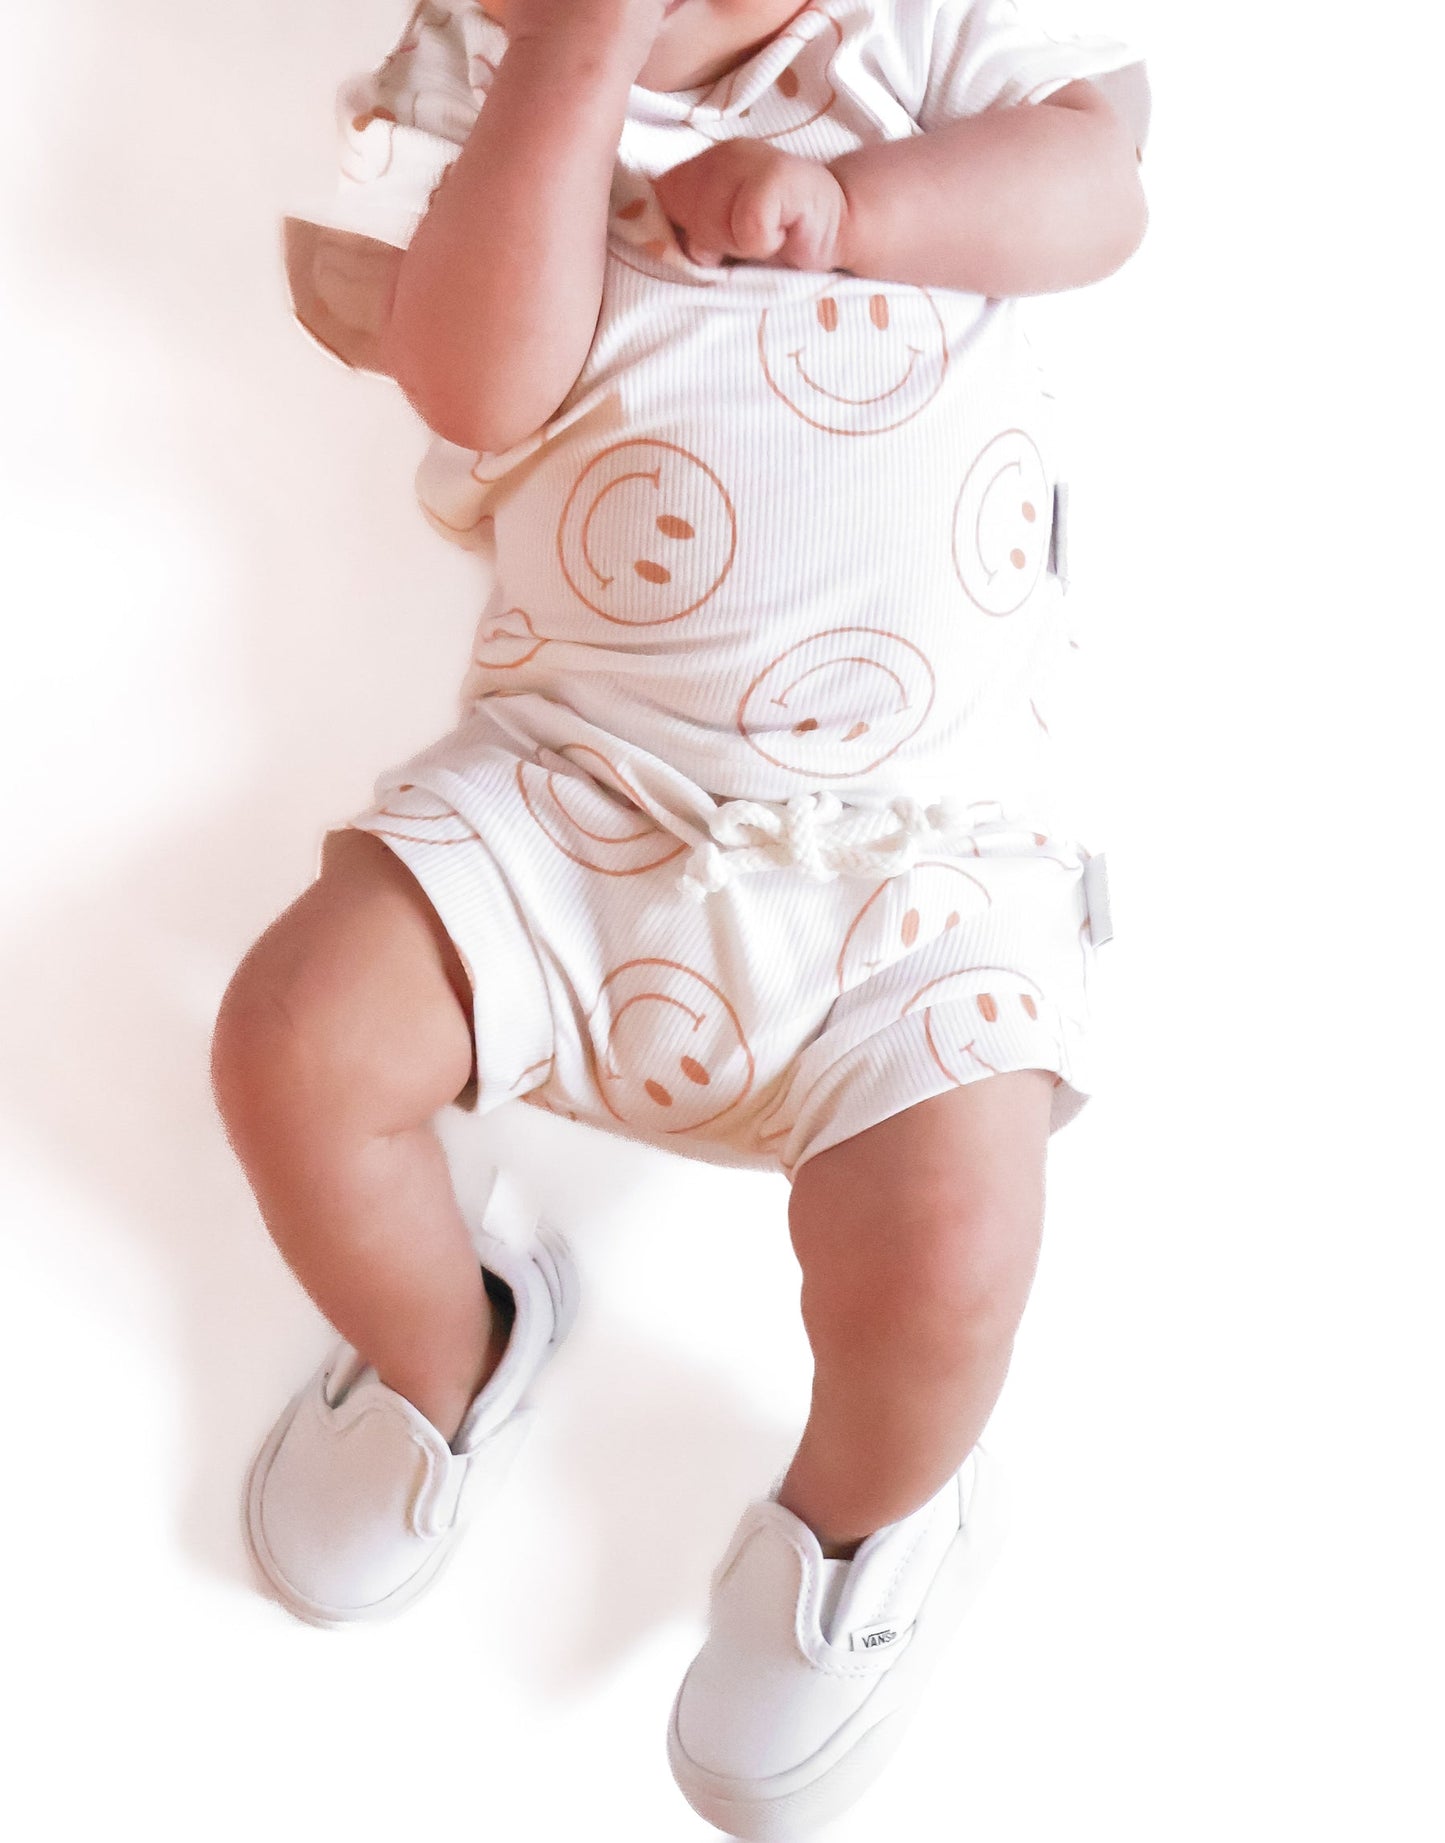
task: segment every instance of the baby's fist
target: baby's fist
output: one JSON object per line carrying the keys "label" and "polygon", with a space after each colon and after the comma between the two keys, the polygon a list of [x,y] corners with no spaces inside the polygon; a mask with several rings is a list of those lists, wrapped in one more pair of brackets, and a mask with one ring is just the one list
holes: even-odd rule
{"label": "baby's fist", "polygon": [[757,262],[773,262],[803,270],[833,269],[847,198],[835,176],[821,163],[783,152],[761,141],[737,138],[714,145],[658,177],[653,186],[663,211],[679,232],[687,254],[696,264],[713,266],[726,257]]}

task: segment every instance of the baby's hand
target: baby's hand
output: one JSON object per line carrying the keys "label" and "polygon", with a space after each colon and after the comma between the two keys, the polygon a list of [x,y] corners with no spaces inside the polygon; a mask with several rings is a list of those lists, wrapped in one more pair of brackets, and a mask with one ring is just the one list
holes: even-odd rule
{"label": "baby's hand", "polygon": [[784,152],[760,141],[738,138],[715,145],[660,176],[653,184],[659,203],[680,234],[687,254],[696,264],[714,266],[727,257],[818,271],[833,269],[846,210],[846,195],[832,172],[821,163]]}

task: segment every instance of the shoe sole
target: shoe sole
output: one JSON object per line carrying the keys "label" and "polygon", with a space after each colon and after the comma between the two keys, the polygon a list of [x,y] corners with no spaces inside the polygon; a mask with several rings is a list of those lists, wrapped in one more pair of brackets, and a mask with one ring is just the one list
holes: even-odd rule
{"label": "shoe sole", "polygon": [[1003,1543],[1005,1521],[998,1463],[989,1456],[986,1465],[978,1462],[967,1522],[946,1553],[908,1645],[866,1701],[812,1757],[786,1772],[757,1779],[713,1773],[692,1760],[681,1743],[678,1724],[682,1686],[674,1700],[668,1732],[668,1757],[675,1780],[690,1806],[710,1824],[748,1843],[786,1843],[842,1815],[878,1777],[903,1738],[932,1669],[990,1573]]}
{"label": "shoe sole", "polygon": [[[364,1608],[339,1613],[300,1594],[283,1576],[267,1545],[261,1522],[261,1502],[268,1471],[303,1401],[311,1394],[317,1379],[315,1374],[293,1397],[252,1462],[244,1484],[242,1530],[248,1556],[266,1590],[292,1615],[316,1628],[331,1629],[390,1619],[402,1613],[434,1585],[455,1553],[470,1522],[454,1525],[422,1567],[391,1595]],[[576,1320],[581,1285],[569,1247],[558,1232],[538,1225],[533,1235],[538,1252],[547,1256],[556,1278],[556,1319],[544,1362],[538,1367],[537,1377],[545,1371]],[[530,1407],[536,1376],[513,1414]],[[507,1461],[507,1472],[522,1442],[518,1438]],[[520,1431],[525,1435],[531,1416],[523,1413]]]}

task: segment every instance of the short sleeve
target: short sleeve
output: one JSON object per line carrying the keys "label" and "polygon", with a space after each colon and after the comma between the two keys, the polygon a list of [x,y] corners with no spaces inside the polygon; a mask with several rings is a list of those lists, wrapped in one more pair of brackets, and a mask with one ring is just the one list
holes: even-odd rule
{"label": "short sleeve", "polygon": [[1148,134],[1149,90],[1141,53],[1118,39],[1102,35],[1071,36],[1031,21],[1014,0],[897,0],[900,25],[917,72],[916,118],[924,132],[993,108],[1040,102],[1068,84],[1085,78],[1096,81],[1129,127],[1141,151]]}
{"label": "short sleeve", "polygon": [[451,11],[423,0],[413,11],[394,49],[376,69],[349,77],[338,89],[335,104],[340,166],[332,193],[297,206],[283,218],[284,259],[293,312],[304,329],[329,353],[355,369],[380,370],[375,350],[388,313],[397,267],[396,252],[406,248],[444,176],[466,141],[506,45],[506,33],[475,5]]}

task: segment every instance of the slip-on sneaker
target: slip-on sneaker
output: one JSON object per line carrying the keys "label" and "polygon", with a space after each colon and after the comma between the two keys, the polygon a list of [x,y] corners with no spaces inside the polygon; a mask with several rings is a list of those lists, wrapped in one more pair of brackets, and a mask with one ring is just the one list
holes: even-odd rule
{"label": "slip-on sneaker", "polygon": [[327,1627],[390,1617],[408,1606],[433,1584],[474,1513],[501,1485],[534,1415],[533,1384],[572,1326],[577,1304],[577,1277],[569,1251],[558,1232],[535,1223],[510,1178],[498,1173],[473,1240],[491,1294],[505,1301],[497,1282],[511,1289],[514,1315],[502,1361],[472,1403],[451,1445],[411,1403],[388,1387],[353,1347],[341,1341],[286,1408],[254,1460],[246,1482],[244,1525],[248,1549],[269,1591],[300,1620]]}
{"label": "slip-on sneaker", "polygon": [[996,1558],[1004,1530],[997,1464],[977,1445],[953,1478],[919,1511],[870,1535],[850,1561],[826,1561],[811,1529],[770,1497],[749,1505],[713,1578],[709,1636],[682,1681],[669,1724],[669,1758],[675,1780],[691,1807],[714,1826],[753,1843],[784,1843],[831,1821],[853,1804],[881,1770],[902,1736],[930,1670]]}

